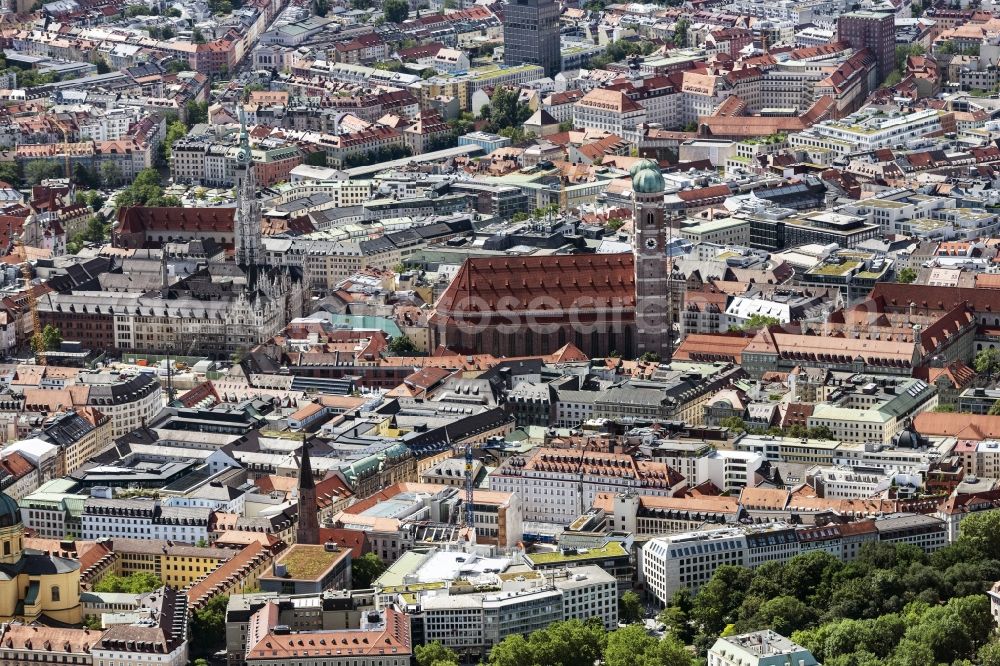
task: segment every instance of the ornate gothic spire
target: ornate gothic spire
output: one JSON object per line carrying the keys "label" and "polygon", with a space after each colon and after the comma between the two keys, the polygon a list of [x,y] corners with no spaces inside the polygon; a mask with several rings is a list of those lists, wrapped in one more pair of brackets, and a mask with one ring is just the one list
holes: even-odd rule
{"label": "ornate gothic spire", "polygon": [[239,103],[238,112],[241,127],[236,158],[235,184],[237,205],[234,217],[234,241],[237,264],[246,272],[249,290],[256,288],[258,266],[261,262],[260,254],[261,240],[261,206],[257,198],[255,174],[243,106]]}

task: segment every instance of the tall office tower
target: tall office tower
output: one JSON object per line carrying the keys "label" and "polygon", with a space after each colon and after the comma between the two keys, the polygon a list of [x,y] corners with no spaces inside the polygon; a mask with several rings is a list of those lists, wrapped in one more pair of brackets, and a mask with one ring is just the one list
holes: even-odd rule
{"label": "tall office tower", "polygon": [[876,57],[879,84],[884,81],[895,68],[895,36],[894,15],[889,13],[866,11],[858,11],[841,15],[838,20],[837,39],[858,50],[869,48]]}
{"label": "tall office tower", "polygon": [[555,76],[561,69],[560,43],[559,4],[556,0],[513,0],[504,5],[504,61],[507,66],[516,66],[524,64],[535,64],[543,67],[547,76]]}

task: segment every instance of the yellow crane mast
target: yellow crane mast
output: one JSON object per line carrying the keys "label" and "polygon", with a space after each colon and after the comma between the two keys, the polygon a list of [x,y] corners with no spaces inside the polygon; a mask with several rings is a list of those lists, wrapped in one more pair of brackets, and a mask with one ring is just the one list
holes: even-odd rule
{"label": "yellow crane mast", "polygon": [[[20,248],[23,260],[21,264],[22,274],[25,284],[26,297],[32,322],[32,330],[31,345],[35,352],[36,363],[43,366],[47,365],[46,352],[38,313],[37,300],[32,283],[32,271],[25,247],[23,235],[28,230],[24,229],[21,234],[15,234],[14,238],[16,246]],[[32,217],[35,211],[32,209]]]}
{"label": "yellow crane mast", "polygon": [[55,121],[57,126],[63,134],[63,142],[62,147],[64,156],[65,176],[67,180],[67,185],[71,187],[71,183],[72,173],[67,129],[63,121],[59,120],[56,116]]}

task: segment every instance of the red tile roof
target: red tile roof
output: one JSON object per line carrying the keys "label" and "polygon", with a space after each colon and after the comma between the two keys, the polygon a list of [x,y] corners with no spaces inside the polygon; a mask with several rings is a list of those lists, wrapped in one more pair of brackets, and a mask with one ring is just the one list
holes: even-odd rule
{"label": "red tile roof", "polygon": [[251,619],[247,638],[248,648],[246,656],[249,665],[261,660],[267,663],[275,661],[300,662],[304,660],[310,662],[321,660],[325,655],[328,660],[332,650],[338,655],[336,661],[348,661],[353,654],[355,663],[359,656],[367,657],[363,661],[385,657],[393,660],[411,653],[410,626],[408,616],[391,608],[385,608],[385,622],[380,628],[366,631],[356,629],[311,631],[302,633],[277,634],[272,631],[278,623],[277,603],[272,601],[258,611]]}
{"label": "red tile roof", "polygon": [[722,184],[682,191],[677,193],[678,198],[685,202],[698,201],[705,201],[722,197],[729,197],[733,192],[727,184]]}
{"label": "red tile roof", "polygon": [[942,368],[926,368],[928,382],[933,383],[942,377],[946,377],[954,388],[961,389],[970,385],[977,376],[975,370],[970,367],[961,361],[954,361],[947,366]]}
{"label": "red tile roof", "polygon": [[331,541],[342,547],[350,548],[352,560],[358,558],[371,551],[370,544],[367,538],[367,533],[361,530],[342,528],[329,528],[321,527],[319,531],[320,542],[324,543]]}
{"label": "red tile roof", "polygon": [[966,303],[975,311],[979,313],[989,312],[1000,313],[1000,291],[992,289],[954,287],[941,287],[918,284],[906,284],[886,282],[879,282],[874,287],[870,295],[873,300],[883,300],[885,305],[895,309],[906,308],[912,303],[918,310],[930,310],[947,311]]}
{"label": "red tile roof", "polygon": [[975,441],[1000,437],[1000,416],[978,415],[963,413],[947,413],[923,412],[914,417],[914,429],[923,435],[952,436]]}
{"label": "red tile roof", "polygon": [[502,307],[506,310],[519,310],[529,306],[532,310],[549,311],[554,315],[569,310],[594,310],[612,307],[633,308],[635,300],[633,256],[629,254],[612,254],[540,256],[512,258],[473,258],[467,260],[437,303],[436,310],[443,314],[490,314]]}
{"label": "red tile roof", "polygon": [[338,475],[333,475],[328,478],[324,479],[316,484],[316,492],[317,508],[321,510],[353,495],[353,491],[347,486],[343,478]]}
{"label": "red tile roof", "polygon": [[233,557],[186,590],[189,606],[194,610],[200,608],[210,600],[221,593],[227,593],[231,582],[230,578],[240,579],[246,576],[248,572],[256,568],[263,559],[272,559],[272,553],[259,542],[253,542],[246,547]]}
{"label": "red tile roof", "polygon": [[191,232],[198,231],[202,232],[233,233],[235,208],[194,208],[172,207],[137,207],[125,208],[119,211],[118,217],[120,233],[124,234],[156,231],[173,232],[180,231]]}
{"label": "red tile roof", "polygon": [[0,460],[0,466],[4,471],[15,479],[19,479],[30,473],[34,470],[34,466],[18,452],[13,452]]}
{"label": "red tile roof", "polygon": [[797,117],[789,116],[707,116],[699,118],[699,124],[707,130],[707,135],[715,137],[742,137],[765,136],[777,133],[799,132],[828,117],[835,107],[835,101],[830,95],[824,95],[818,100],[802,115]]}
{"label": "red tile roof", "polygon": [[753,338],[742,334],[689,334],[678,347],[673,357],[678,360],[703,361],[714,361],[721,360],[741,364],[741,356],[745,348],[752,342]]}

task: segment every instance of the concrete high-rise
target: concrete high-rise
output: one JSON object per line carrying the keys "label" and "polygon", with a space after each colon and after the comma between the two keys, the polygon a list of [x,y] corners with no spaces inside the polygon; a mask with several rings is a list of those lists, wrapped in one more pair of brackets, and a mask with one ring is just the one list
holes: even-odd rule
{"label": "concrete high-rise", "polygon": [[890,13],[867,11],[858,11],[841,15],[838,20],[837,39],[848,44],[855,49],[860,50],[867,48],[871,50],[877,60],[878,84],[883,82],[895,68],[895,36],[894,15]]}
{"label": "concrete high-rise", "polygon": [[526,64],[535,64],[543,67],[547,76],[555,76],[561,69],[560,43],[559,4],[556,0],[512,0],[504,5],[504,61],[507,66],[516,66]]}

